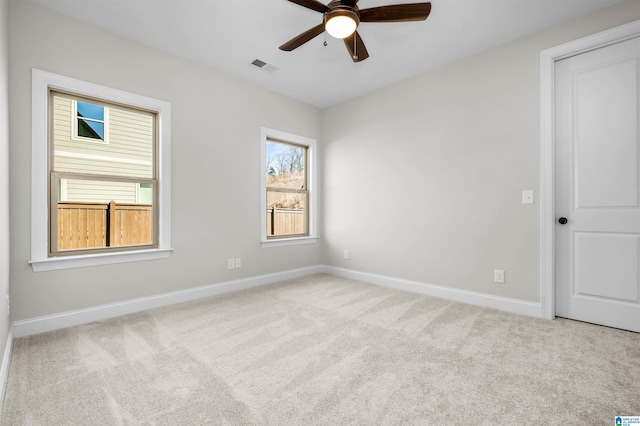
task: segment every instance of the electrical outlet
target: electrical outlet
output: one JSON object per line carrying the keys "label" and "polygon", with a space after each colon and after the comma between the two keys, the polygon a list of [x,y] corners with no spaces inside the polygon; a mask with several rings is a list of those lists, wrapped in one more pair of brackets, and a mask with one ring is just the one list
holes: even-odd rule
{"label": "electrical outlet", "polygon": [[499,283],[505,283],[505,272],[504,270],[496,269],[494,271],[494,282]]}
{"label": "electrical outlet", "polygon": [[343,254],[343,258],[346,260],[350,259],[349,258],[349,252],[348,250],[344,250]]}
{"label": "electrical outlet", "polygon": [[235,269],[236,266],[235,259],[231,258],[229,259],[228,260],[228,270]]}
{"label": "electrical outlet", "polygon": [[241,258],[236,258],[235,261],[235,268],[241,268]]}

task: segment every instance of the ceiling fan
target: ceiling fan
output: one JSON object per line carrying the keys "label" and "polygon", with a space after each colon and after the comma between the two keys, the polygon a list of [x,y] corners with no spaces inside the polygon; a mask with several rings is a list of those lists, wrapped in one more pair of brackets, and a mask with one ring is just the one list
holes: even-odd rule
{"label": "ceiling fan", "polygon": [[358,0],[332,0],[327,6],[316,0],[287,0],[307,8],[322,13],[324,18],[322,23],[302,33],[280,46],[282,51],[291,51],[326,31],[333,37],[343,39],[346,47],[353,61],[358,62],[368,59],[369,55],[362,39],[356,30],[360,22],[402,22],[426,20],[431,10],[431,3],[427,2],[423,3],[400,4],[369,8],[360,10],[357,5]]}

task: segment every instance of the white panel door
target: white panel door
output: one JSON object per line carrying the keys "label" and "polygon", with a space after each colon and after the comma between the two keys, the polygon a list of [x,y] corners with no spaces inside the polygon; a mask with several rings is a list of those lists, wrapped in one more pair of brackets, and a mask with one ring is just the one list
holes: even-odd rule
{"label": "white panel door", "polygon": [[640,332],[640,219],[639,126],[640,37],[627,40],[556,62],[555,86],[556,128],[556,316],[580,320]]}

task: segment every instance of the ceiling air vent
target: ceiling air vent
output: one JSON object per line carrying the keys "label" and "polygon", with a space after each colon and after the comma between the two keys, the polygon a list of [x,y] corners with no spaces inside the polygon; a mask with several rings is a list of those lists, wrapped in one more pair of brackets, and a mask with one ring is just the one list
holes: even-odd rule
{"label": "ceiling air vent", "polygon": [[268,63],[259,59],[255,59],[255,60],[251,62],[251,64],[263,70],[272,72],[277,70],[280,69],[276,66]]}
{"label": "ceiling air vent", "polygon": [[252,63],[252,65],[254,65],[260,68],[262,68],[267,65],[267,63],[258,59],[255,59]]}

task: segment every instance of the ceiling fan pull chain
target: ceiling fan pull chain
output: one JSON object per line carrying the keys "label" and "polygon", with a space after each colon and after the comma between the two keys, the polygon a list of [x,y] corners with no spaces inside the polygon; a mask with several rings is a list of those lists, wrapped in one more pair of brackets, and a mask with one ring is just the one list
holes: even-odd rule
{"label": "ceiling fan pull chain", "polygon": [[[327,13],[328,12],[324,12],[323,15],[323,23],[326,29]],[[325,47],[328,46],[327,39],[327,34],[325,30],[324,35],[324,42],[323,44]]]}
{"label": "ceiling fan pull chain", "polygon": [[353,59],[357,60],[358,59],[357,50],[357,46],[355,33],[353,38],[354,48],[354,52]]}

